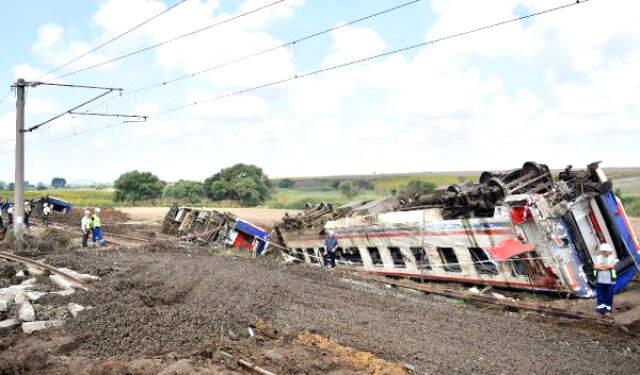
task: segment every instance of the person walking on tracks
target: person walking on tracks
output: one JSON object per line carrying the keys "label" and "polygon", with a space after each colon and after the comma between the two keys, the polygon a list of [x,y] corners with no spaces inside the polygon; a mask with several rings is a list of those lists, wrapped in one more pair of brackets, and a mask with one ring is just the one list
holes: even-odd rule
{"label": "person walking on tracks", "polygon": [[325,239],[324,243],[325,257],[324,264],[328,267],[335,268],[336,265],[335,260],[335,253],[338,245],[338,241],[335,235],[335,231],[329,231],[329,236]]}
{"label": "person walking on tracks", "polygon": [[82,249],[87,252],[88,247],[88,243],[89,233],[91,232],[92,234],[92,222],[91,213],[89,210],[85,210],[83,216],[81,220],[82,238]]}
{"label": "person walking on tracks", "polygon": [[596,310],[599,314],[610,315],[612,311],[614,289],[616,278],[616,273],[615,266],[618,261],[613,254],[613,249],[608,243],[604,243],[599,246],[600,253],[596,258],[594,265],[594,271],[596,278],[596,293],[597,305]]}
{"label": "person walking on tracks", "polygon": [[42,223],[47,226],[49,225],[49,219],[51,212],[51,208],[50,208],[48,203],[44,203],[43,205],[42,214]]}
{"label": "person walking on tracks", "polygon": [[104,240],[104,236],[101,227],[101,220],[99,216],[100,208],[95,208],[94,213],[91,224],[92,230],[92,239],[93,247],[95,248],[98,241],[101,248],[106,245],[106,241]]}

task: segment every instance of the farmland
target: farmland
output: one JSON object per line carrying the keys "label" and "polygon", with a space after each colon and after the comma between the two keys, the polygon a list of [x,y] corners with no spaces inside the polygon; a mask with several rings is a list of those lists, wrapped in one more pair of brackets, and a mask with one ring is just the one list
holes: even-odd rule
{"label": "farmland", "polygon": [[[397,193],[411,181],[424,181],[440,186],[477,180],[480,173],[476,171],[463,171],[459,172],[428,172],[397,174],[384,174],[306,177],[289,177],[293,182],[293,186],[286,188],[277,188],[283,178],[272,179],[273,190],[270,198],[260,206],[266,208],[291,209],[302,209],[307,202],[313,203],[326,202],[335,205],[340,205],[353,200],[370,200]],[[28,199],[48,195],[55,196],[71,202],[76,206],[84,207],[95,206],[105,207],[124,206],[143,206],[163,207],[170,206],[175,200],[165,198],[131,203],[114,202],[113,197],[114,193],[113,189],[67,188],[25,192]],[[619,188],[629,215],[640,216],[640,168],[610,168],[606,172],[612,178],[615,190]],[[240,207],[239,203],[232,201],[211,201],[206,199],[198,202],[178,202],[195,206],[222,207]],[[351,181],[360,186],[353,197],[348,198],[336,188],[342,181]],[[13,200],[13,191],[1,191],[0,196],[5,199]]]}

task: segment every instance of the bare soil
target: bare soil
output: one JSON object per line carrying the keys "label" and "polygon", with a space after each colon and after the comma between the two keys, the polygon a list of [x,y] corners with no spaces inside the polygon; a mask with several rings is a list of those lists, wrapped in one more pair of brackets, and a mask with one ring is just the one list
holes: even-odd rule
{"label": "bare soil", "polygon": [[[499,310],[480,308],[451,300],[369,283],[352,274],[303,265],[284,265],[277,259],[252,259],[213,255],[203,249],[149,245],[138,249],[85,254],[69,253],[48,253],[46,261],[102,276],[95,290],[43,301],[50,304],[74,302],[95,307],[69,320],[63,328],[25,337],[15,333],[0,339],[0,361],[6,374],[16,370],[34,373],[155,373],[170,366],[177,366],[175,373],[242,371],[217,353],[220,348],[278,373],[302,373],[309,374],[406,373],[402,362],[422,373],[607,373],[636,374],[640,364],[640,339],[633,333],[582,326],[573,322],[539,319]],[[250,326],[256,336],[250,337]]]}
{"label": "bare soil", "polygon": [[[208,207],[206,208],[223,212],[227,211],[255,224],[268,228],[272,227],[275,222],[280,221],[287,211],[290,215],[298,214],[299,210],[272,209],[268,208],[230,208]],[[170,207],[119,207],[117,209],[127,214],[132,220],[158,222],[162,221]]]}

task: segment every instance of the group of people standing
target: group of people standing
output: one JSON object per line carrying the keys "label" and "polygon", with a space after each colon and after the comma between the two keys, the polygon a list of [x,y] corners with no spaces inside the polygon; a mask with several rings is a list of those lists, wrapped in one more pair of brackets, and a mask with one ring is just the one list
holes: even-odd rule
{"label": "group of people standing", "polygon": [[[14,222],[14,203],[9,200],[4,200],[0,197],[0,229],[4,229],[5,225],[3,215],[6,211],[7,217],[7,222],[6,227],[11,227]],[[34,200],[29,200],[24,202],[24,224],[28,229],[30,225],[29,221],[35,206]],[[51,212],[51,208],[48,203],[45,202],[42,207],[41,216],[42,222],[44,225],[48,225]]]}
{"label": "group of people standing", "polygon": [[89,233],[92,237],[92,244],[94,249],[98,243],[100,247],[106,246],[106,242],[104,236],[101,226],[100,212],[100,208],[95,208],[93,213],[93,215],[89,209],[86,209],[83,216],[81,220],[82,238],[82,248],[86,251],[88,247],[88,243]]}

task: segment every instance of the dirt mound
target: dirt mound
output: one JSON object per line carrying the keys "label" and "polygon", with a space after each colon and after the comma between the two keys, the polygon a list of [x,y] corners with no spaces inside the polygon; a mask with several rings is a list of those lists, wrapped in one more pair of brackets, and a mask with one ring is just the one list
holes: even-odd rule
{"label": "dirt mound", "polygon": [[[130,217],[126,214],[114,208],[102,208],[100,213],[101,223],[104,229],[113,233],[122,233],[127,231],[127,227],[122,224],[130,221]],[[73,226],[79,226],[84,213],[85,208],[79,208],[77,207],[72,209],[72,212],[67,214],[57,214],[52,217],[52,222],[55,222]],[[93,209],[91,209],[92,213]]]}

